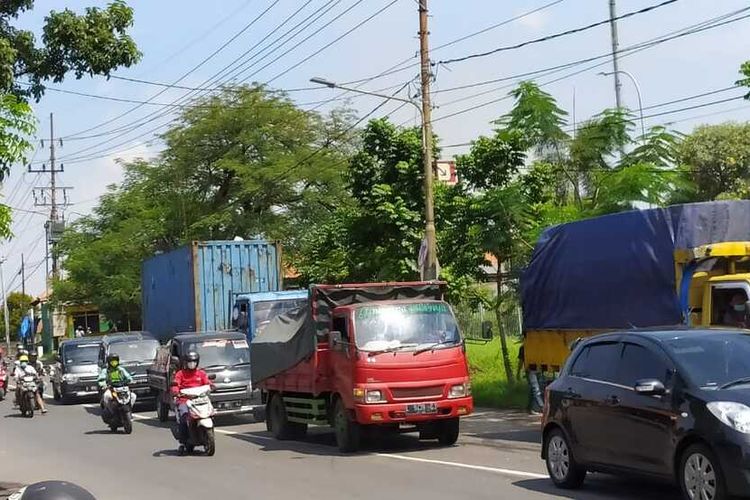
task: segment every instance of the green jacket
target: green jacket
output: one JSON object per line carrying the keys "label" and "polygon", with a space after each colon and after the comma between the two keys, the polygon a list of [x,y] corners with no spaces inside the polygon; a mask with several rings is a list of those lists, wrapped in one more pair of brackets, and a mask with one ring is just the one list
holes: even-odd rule
{"label": "green jacket", "polygon": [[108,367],[103,368],[100,373],[97,380],[100,387],[105,388],[109,385],[117,386],[120,385],[127,385],[133,382],[133,378],[125,368],[119,366],[113,370]]}

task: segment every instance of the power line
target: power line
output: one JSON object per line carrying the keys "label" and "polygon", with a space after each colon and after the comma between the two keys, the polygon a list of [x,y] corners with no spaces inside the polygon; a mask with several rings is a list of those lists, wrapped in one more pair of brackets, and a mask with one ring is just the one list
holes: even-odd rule
{"label": "power line", "polygon": [[[172,83],[176,84],[180,82],[197,70],[223,50],[249,29],[275,6],[281,0],[274,0],[268,7],[220,46],[179,78]],[[113,122],[126,115],[140,108],[142,105],[140,104],[113,118],[89,128],[69,135],[62,139],[66,139],[92,131]],[[148,99],[149,101],[156,98],[168,90],[164,89]]]}
{"label": "power line", "polygon": [[572,29],[535,39],[508,46],[499,47],[489,51],[467,55],[462,57],[439,61],[438,64],[442,64],[446,65],[472,59],[484,57],[501,52],[518,49],[526,46],[543,42],[586,31],[602,25],[608,24],[612,21],[624,19],[652,11],[670,4],[676,3],[679,0],[666,0],[658,4],[634,11],[612,18],[610,18],[577,28]]}

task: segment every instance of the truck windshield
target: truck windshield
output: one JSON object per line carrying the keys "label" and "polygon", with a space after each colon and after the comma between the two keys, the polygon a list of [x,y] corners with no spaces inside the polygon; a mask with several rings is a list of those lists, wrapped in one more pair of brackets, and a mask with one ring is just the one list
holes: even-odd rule
{"label": "truck windshield", "polygon": [[274,318],[280,315],[303,306],[307,303],[307,299],[287,299],[285,300],[277,300],[257,302],[253,305],[253,311],[256,337]]}
{"label": "truck windshield", "polygon": [[63,359],[66,364],[94,364],[98,362],[99,352],[99,344],[79,344],[77,345],[64,346],[63,351]]}
{"label": "truck windshield", "polygon": [[249,363],[250,359],[250,353],[247,341],[243,339],[236,340],[222,339],[211,339],[200,342],[191,343],[185,352],[196,351],[200,356],[200,367],[205,368],[221,366],[229,367],[239,364]]}
{"label": "truck windshield", "polygon": [[460,342],[459,330],[454,317],[447,304],[438,302],[428,302],[424,303],[410,303],[402,305],[377,305],[361,307],[355,311],[355,339],[357,347],[364,351],[378,351],[396,349],[416,349],[432,346],[438,347],[454,345]]}
{"label": "truck windshield", "polygon": [[134,362],[151,362],[155,357],[159,346],[159,342],[155,340],[142,340],[130,342],[117,342],[110,345],[110,353],[119,355],[121,363]]}

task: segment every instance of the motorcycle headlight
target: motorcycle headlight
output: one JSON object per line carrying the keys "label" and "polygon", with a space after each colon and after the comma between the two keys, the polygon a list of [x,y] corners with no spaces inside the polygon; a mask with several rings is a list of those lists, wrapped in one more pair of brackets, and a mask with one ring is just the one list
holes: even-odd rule
{"label": "motorcycle headlight", "polygon": [[370,404],[375,403],[385,402],[385,399],[381,390],[367,390],[365,393],[365,402]]}
{"label": "motorcycle headlight", "polygon": [[710,402],[706,406],[712,414],[725,424],[735,430],[745,434],[750,434],[750,408],[742,403],[730,402]]}
{"label": "motorcycle headlight", "polygon": [[66,382],[71,383],[75,383],[78,381],[78,377],[76,375],[70,374],[63,374],[62,379]]}
{"label": "motorcycle headlight", "polygon": [[458,384],[451,386],[448,396],[450,398],[457,398],[466,397],[471,395],[471,386],[469,382],[467,382],[462,384]]}

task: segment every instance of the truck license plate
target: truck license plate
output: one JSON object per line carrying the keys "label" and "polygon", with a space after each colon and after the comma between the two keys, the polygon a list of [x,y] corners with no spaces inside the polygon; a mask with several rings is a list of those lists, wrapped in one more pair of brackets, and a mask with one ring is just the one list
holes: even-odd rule
{"label": "truck license plate", "polygon": [[406,413],[410,415],[421,414],[432,414],[437,413],[437,403],[420,403],[416,404],[406,404]]}

